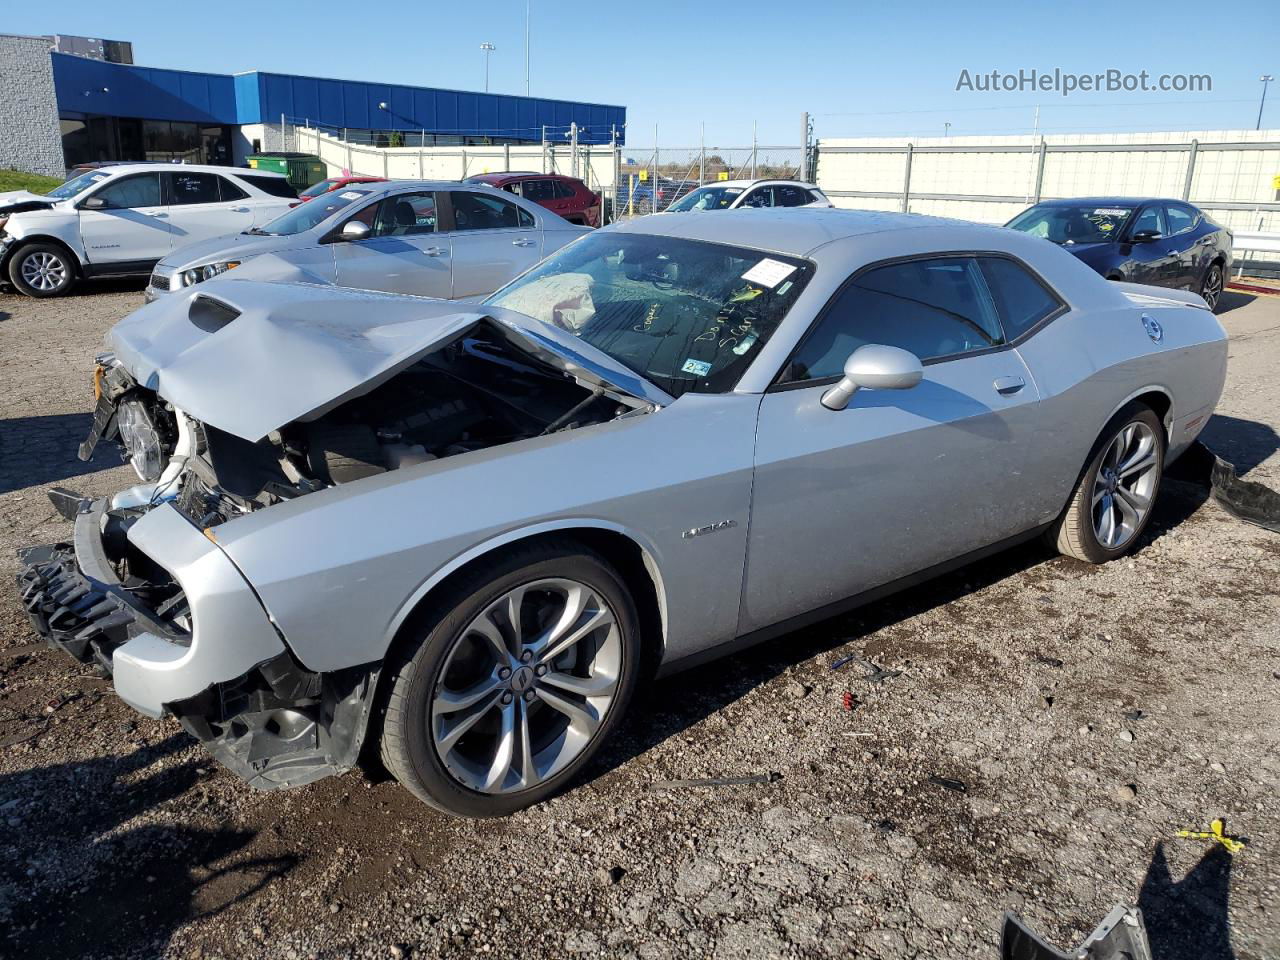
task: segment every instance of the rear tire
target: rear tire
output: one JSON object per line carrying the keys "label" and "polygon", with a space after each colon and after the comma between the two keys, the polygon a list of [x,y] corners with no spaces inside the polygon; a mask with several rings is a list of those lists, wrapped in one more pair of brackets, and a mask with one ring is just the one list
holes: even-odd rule
{"label": "rear tire", "polygon": [[[639,619],[632,599],[620,575],[603,557],[576,543],[544,542],[513,550],[470,573],[409,627],[388,660],[381,756],[386,769],[417,798],[448,814],[476,818],[503,816],[539,802],[569,784],[615,730],[633,695],[640,664]],[[513,628],[509,612],[514,609],[520,626]],[[579,632],[582,638],[557,650]]]}
{"label": "rear tire", "polygon": [[1214,262],[1206,271],[1201,286],[1200,294],[1205,300],[1211,311],[1216,313],[1224,287],[1224,278],[1221,266]]}
{"label": "rear tire", "polygon": [[10,258],[8,266],[9,279],[18,291],[30,297],[41,298],[57,297],[68,293],[75,284],[77,276],[77,265],[74,258],[63,248],[55,244],[35,243],[20,247]]}
{"label": "rear tire", "polygon": [[1063,554],[1088,563],[1099,564],[1115,559],[1130,551],[1140,538],[1151,516],[1164,468],[1165,438],[1163,425],[1152,409],[1136,401],[1123,408],[1105,428],[1066,508],[1049,532],[1050,541]]}

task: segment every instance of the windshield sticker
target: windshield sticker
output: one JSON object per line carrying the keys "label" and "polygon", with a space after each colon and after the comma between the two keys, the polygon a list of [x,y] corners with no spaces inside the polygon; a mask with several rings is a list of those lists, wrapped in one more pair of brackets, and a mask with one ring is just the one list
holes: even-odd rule
{"label": "windshield sticker", "polygon": [[109,174],[98,174],[90,178],[92,183],[97,183],[108,178]]}
{"label": "windshield sticker", "polygon": [[711,369],[711,363],[692,359],[687,359],[680,370],[686,373],[691,373],[700,377],[704,377],[708,375]]}
{"label": "windshield sticker", "polygon": [[759,284],[769,289],[775,288],[792,273],[796,270],[795,266],[766,257],[740,276],[741,278],[750,282]]}
{"label": "windshield sticker", "polygon": [[1127,215],[1131,211],[1123,208],[1098,208],[1093,211],[1094,216],[1118,216],[1122,217]]}
{"label": "windshield sticker", "polygon": [[365,194],[360,191],[348,191],[339,195],[340,198],[349,201],[358,199]]}
{"label": "windshield sticker", "polygon": [[740,356],[744,355],[748,352],[758,339],[755,333],[753,332],[747,334],[741,342],[732,348],[732,352],[736,355]]}

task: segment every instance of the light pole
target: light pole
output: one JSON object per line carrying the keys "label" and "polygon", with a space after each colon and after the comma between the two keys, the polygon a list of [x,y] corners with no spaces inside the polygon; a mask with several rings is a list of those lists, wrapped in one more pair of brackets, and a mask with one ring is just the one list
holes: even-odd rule
{"label": "light pole", "polygon": [[1260,130],[1261,122],[1267,89],[1268,84],[1274,80],[1274,76],[1270,75],[1263,75],[1259,78],[1263,85],[1263,89],[1259,109],[1257,122],[1255,128]]}
{"label": "light pole", "polygon": [[485,84],[484,89],[486,93],[489,92],[489,58],[492,51],[496,50],[496,46],[488,42],[483,42],[480,47],[484,54],[485,64]]}
{"label": "light pole", "polygon": [[944,137],[949,137],[949,131],[951,124],[950,122],[944,122]]}
{"label": "light pole", "polygon": [[525,44],[525,64],[526,96],[530,96],[530,32],[531,0],[526,0],[526,21]]}

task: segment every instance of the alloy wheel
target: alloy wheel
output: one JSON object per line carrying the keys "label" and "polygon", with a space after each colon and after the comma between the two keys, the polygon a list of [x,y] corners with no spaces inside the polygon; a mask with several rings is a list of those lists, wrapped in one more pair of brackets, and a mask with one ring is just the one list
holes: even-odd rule
{"label": "alloy wheel", "polygon": [[427,720],[434,748],[450,774],[465,787],[484,794],[500,794],[529,789],[557,774],[576,759],[591,742],[613,704],[619,689],[623,659],[622,640],[617,616],[599,592],[585,583],[565,578],[547,578],[520,585],[493,601],[461,631],[446,657],[434,689]]}
{"label": "alloy wheel", "polygon": [[1126,545],[1140,530],[1151,507],[1158,478],[1159,457],[1158,440],[1152,428],[1144,422],[1136,421],[1128,424],[1113,438],[1104,455],[1094,481],[1092,497],[1092,517],[1095,536],[1104,549],[1114,550]]}
{"label": "alloy wheel", "polygon": [[34,289],[46,292],[56,290],[68,280],[68,268],[65,262],[53,254],[41,250],[27,256],[21,263],[20,271],[24,282]]}
{"label": "alloy wheel", "polygon": [[1211,266],[1203,281],[1201,295],[1211,310],[1216,307],[1223,290],[1223,276],[1220,268],[1216,266]]}

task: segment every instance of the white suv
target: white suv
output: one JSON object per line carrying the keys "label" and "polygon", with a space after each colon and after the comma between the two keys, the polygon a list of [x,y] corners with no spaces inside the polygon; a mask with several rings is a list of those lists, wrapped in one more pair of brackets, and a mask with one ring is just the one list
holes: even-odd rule
{"label": "white suv", "polygon": [[229,167],[140,163],[114,165],[80,174],[43,197],[23,191],[0,194],[0,282],[7,280],[19,291],[32,297],[51,297],[66,294],[79,278],[146,274],[174,248],[216,236],[238,233],[273,220],[297,200],[284,175]]}

